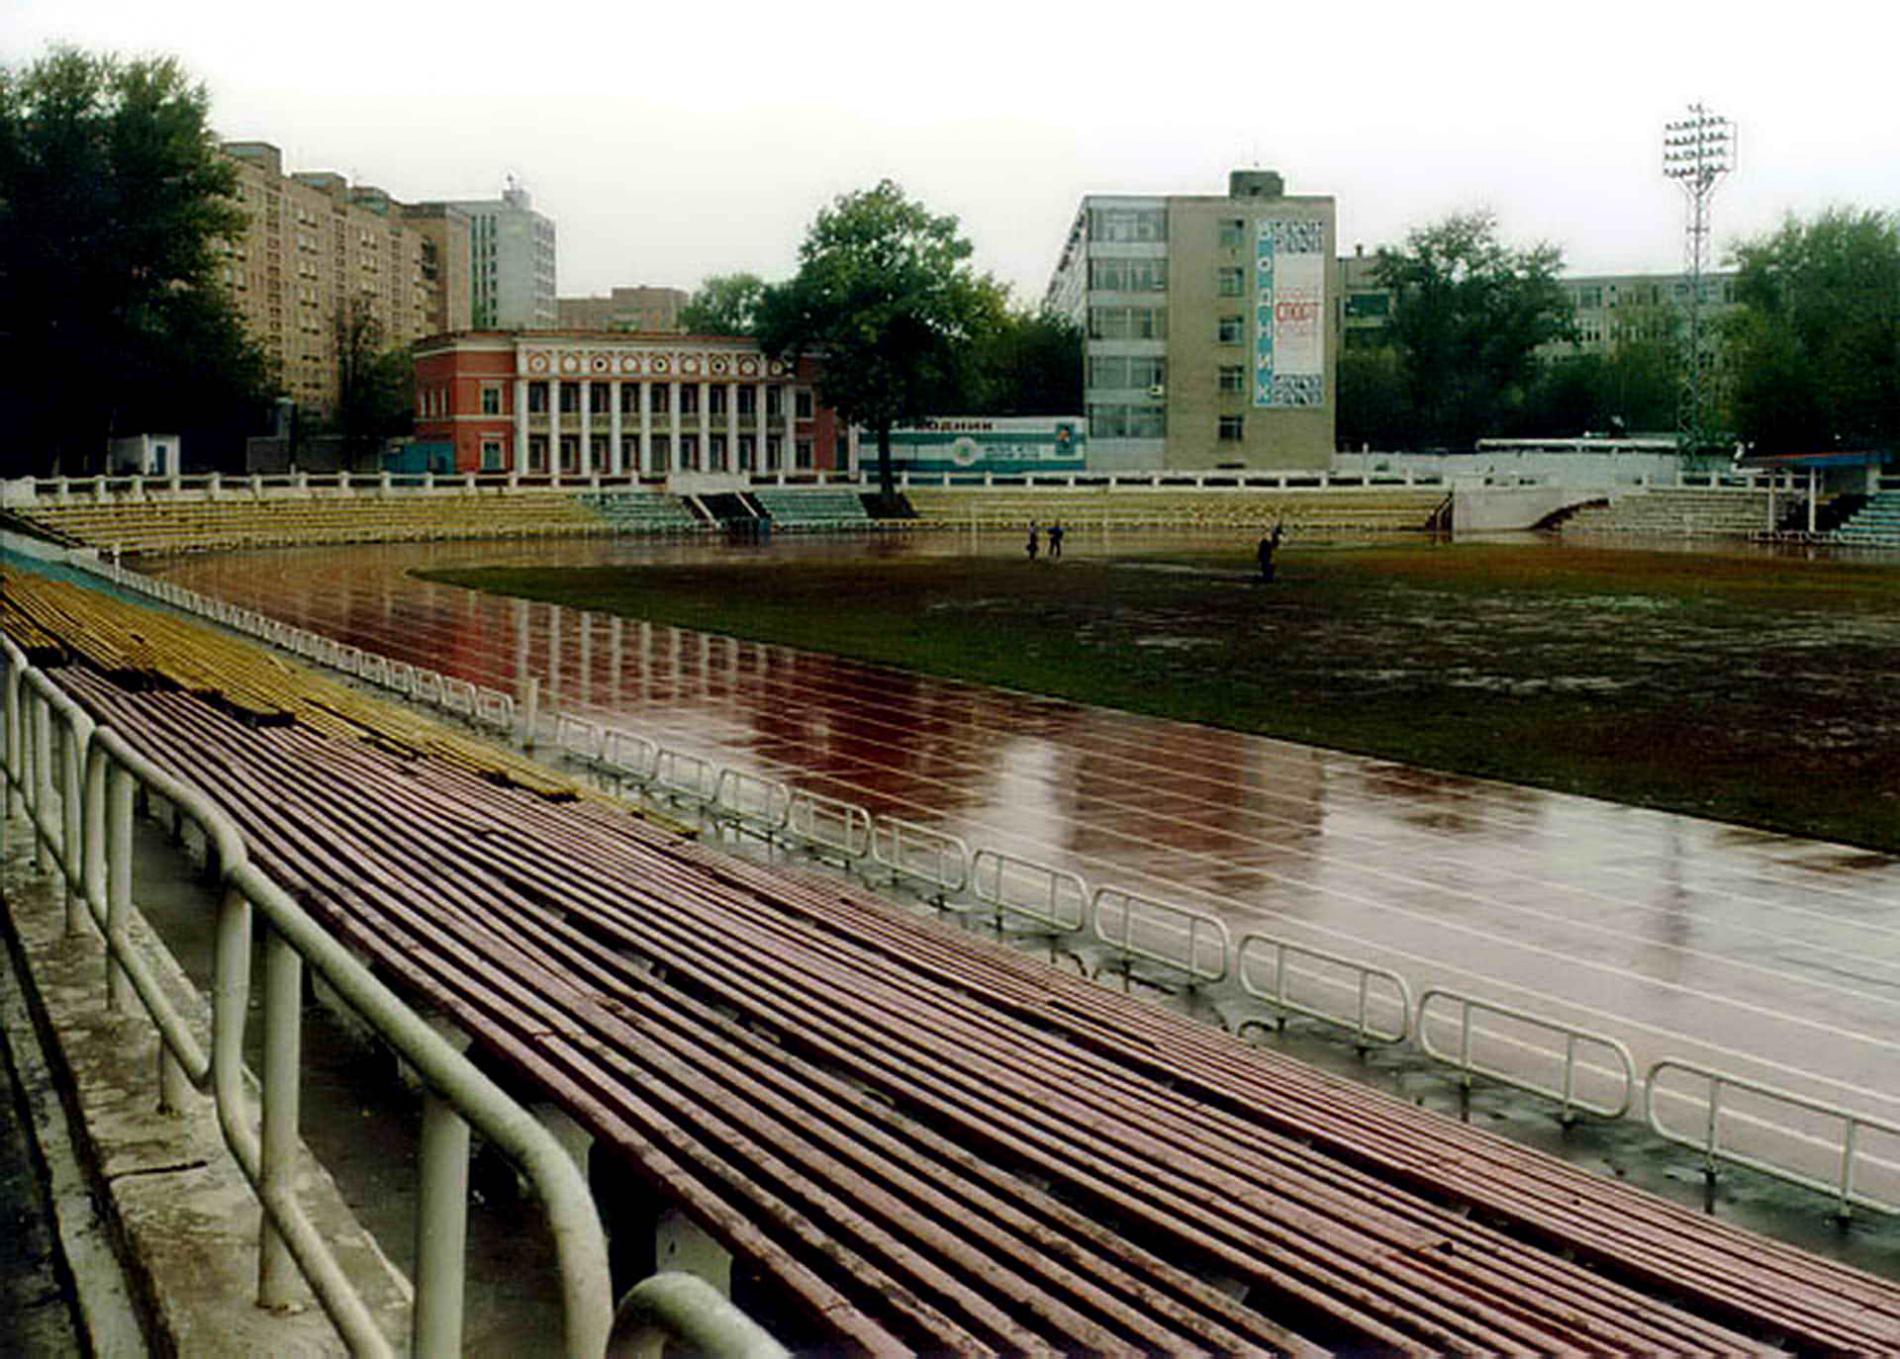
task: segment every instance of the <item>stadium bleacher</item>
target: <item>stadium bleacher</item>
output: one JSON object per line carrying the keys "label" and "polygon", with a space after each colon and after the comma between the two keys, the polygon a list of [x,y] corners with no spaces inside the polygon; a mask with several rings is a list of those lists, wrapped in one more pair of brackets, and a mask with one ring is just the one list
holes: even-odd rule
{"label": "stadium bleacher", "polygon": [[1052,489],[1003,488],[959,489],[912,487],[907,493],[921,524],[1016,529],[1032,521],[1061,521],[1077,527],[1259,529],[1281,522],[1298,531],[1389,532],[1421,530],[1446,497],[1443,489],[1264,491],[1257,492],[1151,489],[1070,488]]}
{"label": "stadium bleacher", "polygon": [[1837,528],[1832,536],[1834,541],[1857,546],[1884,547],[1900,547],[1900,491],[1883,491],[1875,494],[1851,517]]}
{"label": "stadium bleacher", "polygon": [[828,531],[871,527],[873,522],[865,510],[861,496],[855,490],[836,488],[801,488],[760,486],[753,489],[752,497],[769,515],[776,531]]}
{"label": "stadium bleacher", "polygon": [[567,492],[523,490],[505,494],[404,494],[385,496],[297,496],[258,498],[77,501],[17,507],[22,518],[98,550],[129,555],[180,553],[274,546],[473,539],[498,539],[694,529],[697,524],[675,497],[650,492],[582,497]]}
{"label": "stadium bleacher", "polygon": [[1619,494],[1606,504],[1583,507],[1561,525],[1565,535],[1615,534],[1620,535],[1742,537],[1762,530],[1768,521],[1770,492],[1738,489],[1650,488]]}

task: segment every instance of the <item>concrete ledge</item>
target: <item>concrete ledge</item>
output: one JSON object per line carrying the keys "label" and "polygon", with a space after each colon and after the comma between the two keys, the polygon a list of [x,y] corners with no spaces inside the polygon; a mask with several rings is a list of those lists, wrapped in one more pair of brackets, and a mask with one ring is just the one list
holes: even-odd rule
{"label": "concrete ledge", "polygon": [[[260,1207],[224,1144],[210,1100],[196,1096],[182,1114],[158,1111],[157,1032],[142,1012],[117,1016],[105,1009],[104,946],[96,933],[66,938],[62,897],[18,850],[28,842],[21,821],[6,826],[7,859],[0,873],[6,920],[28,967],[21,984],[71,1127],[73,1145],[143,1315],[151,1353],[188,1355],[343,1354],[346,1347],[311,1298],[292,1313],[271,1313],[255,1305]],[[298,1196],[395,1347],[407,1349],[409,1285],[353,1217],[328,1174],[306,1154],[298,1173]],[[208,1043],[209,1008],[151,933],[135,921],[134,936],[172,996]]]}

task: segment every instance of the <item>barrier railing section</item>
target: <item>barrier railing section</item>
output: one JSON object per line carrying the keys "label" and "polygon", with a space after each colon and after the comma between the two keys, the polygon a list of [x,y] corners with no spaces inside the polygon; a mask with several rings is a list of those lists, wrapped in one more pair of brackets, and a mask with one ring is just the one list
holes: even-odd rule
{"label": "barrier railing section", "polygon": [[[1409,985],[1398,973],[1340,955],[1265,934],[1249,933],[1241,939],[1235,961],[1235,975],[1244,993],[1278,1010],[1281,1024],[1286,1014],[1298,1014],[1348,1031],[1359,1046],[1402,1044],[1410,1032],[1412,1001]],[[1292,992],[1297,975],[1328,991],[1347,990],[1354,998],[1349,1013],[1316,1001],[1297,998]],[[1376,1006],[1397,1016],[1389,1027],[1380,1027],[1371,1014]],[[1257,980],[1254,964],[1263,957],[1267,980]]]}
{"label": "barrier railing section", "polygon": [[[1413,1005],[1408,985],[1399,974],[1351,958],[1257,933],[1244,936],[1236,953],[1225,924],[1215,916],[1113,887],[1096,888],[1078,920],[1069,903],[1085,887],[1078,876],[989,848],[972,851],[963,840],[896,818],[875,815],[855,804],[735,771],[699,755],[672,750],[643,735],[559,714],[550,717],[555,742],[565,755],[665,799],[702,809],[716,820],[738,823],[747,800],[764,796],[768,837],[788,839],[856,866],[868,860],[947,905],[966,889],[995,914],[1017,914],[1064,934],[1086,929],[1121,957],[1125,981],[1136,959],[1179,973],[1190,987],[1216,985],[1233,972],[1242,992],[1271,1006],[1346,1030],[1358,1045],[1396,1046],[1408,1040],[1426,1056],[1458,1071],[1463,1081],[1480,1076],[1558,1103],[1564,1122],[1581,1112],[1612,1120],[1628,1114],[1636,1085],[1633,1058],[1622,1042],[1538,1015],[1443,988],[1430,988]],[[1547,1085],[1477,1061],[1472,1052],[1472,1017],[1477,1011],[1516,1021],[1563,1040],[1558,1081]],[[213,617],[302,656],[316,657],[330,639],[198,595],[175,585],[106,565],[103,573],[183,609]],[[390,660],[384,673],[389,690],[439,709],[465,712],[499,729],[516,725],[512,698]],[[1292,960],[1342,971],[1354,999],[1347,1013],[1291,995]],[[1857,1127],[1895,1131],[1887,1124],[1717,1071],[1714,1080],[1849,1121],[1848,1167]],[[1583,1051],[1607,1052],[1623,1093],[1612,1102],[1581,1097],[1575,1088]],[[1435,1003],[1458,1004],[1460,1044],[1456,1054],[1435,1046],[1426,1031],[1427,1009]],[[1835,1193],[1836,1187],[1761,1160],[1718,1149],[1715,1155],[1807,1187]],[[1402,1017],[1384,1028],[1371,1017],[1381,1000]],[[1261,953],[1271,954],[1270,982],[1258,981],[1251,964]],[[1852,1202],[1892,1212],[1900,1208],[1857,1194]],[[359,652],[358,677],[378,658]],[[1647,1106],[1658,1068],[1644,1082]],[[1658,1067],[1703,1071],[1673,1060]]]}
{"label": "barrier railing section", "polygon": [[992,908],[995,927],[1000,933],[1010,915],[1030,920],[1052,934],[1077,934],[1086,928],[1090,911],[1089,888],[1078,874],[990,848],[978,848],[970,859],[970,888],[978,901]]}
{"label": "barrier railing section", "polygon": [[[159,1031],[161,1106],[177,1110],[195,1090],[210,1096],[225,1142],[262,1206],[258,1303],[274,1309],[292,1305],[299,1274],[354,1354],[396,1354],[296,1196],[303,968],[310,967],[419,1074],[426,1089],[418,1170],[417,1243],[410,1349],[419,1356],[461,1352],[470,1127],[513,1162],[538,1195],[557,1254],[564,1311],[564,1353],[591,1359],[606,1347],[612,1308],[605,1240],[593,1201],[576,1165],[548,1131],[411,1010],[253,864],[235,827],[208,797],[181,783],[88,715],[8,640],[4,641],[7,805],[27,812],[40,865],[65,880],[69,932],[96,925],[106,942],[108,1007],[124,1012],[136,1001]],[[127,933],[135,915],[132,821],[136,790],[161,798],[201,834],[222,890],[214,943],[211,1050],[206,1054]],[[244,1034],[250,1007],[253,928],[263,930],[262,1049],[254,1123],[243,1063]]]}
{"label": "barrier railing section", "polygon": [[[1417,1046],[1426,1056],[1457,1069],[1467,1085],[1474,1074],[1559,1102],[1561,1119],[1568,1124],[1579,1110],[1604,1119],[1617,1120],[1629,1112],[1636,1088],[1635,1062],[1627,1046],[1617,1039],[1565,1024],[1527,1011],[1434,986],[1419,997],[1415,1025]],[[1556,1085],[1543,1084],[1501,1067],[1480,1062],[1474,1054],[1474,1016],[1481,1014],[1506,1019],[1562,1041],[1560,1075]],[[1608,1102],[1586,1098],[1576,1091],[1581,1049],[1610,1054],[1613,1064],[1608,1070],[1619,1083],[1620,1095]],[[1456,1008],[1457,1052],[1447,1052],[1433,1043],[1431,1009],[1435,1001]],[[1514,1042],[1516,1048],[1544,1051],[1526,1043]]]}
{"label": "barrier railing section", "polygon": [[942,905],[968,885],[970,853],[967,843],[959,837],[895,817],[879,816],[873,821],[870,845],[872,861],[889,871],[893,879],[902,879],[928,888]]}
{"label": "barrier railing section", "polygon": [[[1855,1183],[1863,1132],[1875,1132],[1900,1143],[1900,1125],[1874,1118],[1834,1105],[1682,1060],[1665,1058],[1650,1066],[1644,1082],[1644,1116],[1652,1131],[1666,1140],[1702,1153],[1705,1173],[1713,1180],[1719,1161],[1734,1164],[1835,1198],[1838,1217],[1847,1219],[1855,1207],[1900,1215],[1900,1196],[1888,1201],[1859,1190]],[[1798,1171],[1722,1144],[1723,1093],[1727,1090],[1743,1091],[1777,1105],[1816,1115],[1840,1127],[1836,1175],[1830,1180]],[[1670,1128],[1657,1112],[1657,1096],[1669,1071],[1692,1076],[1707,1086],[1706,1112],[1699,1135]]]}
{"label": "barrier railing section", "polygon": [[1232,947],[1227,924],[1216,916],[1113,887],[1097,887],[1091,909],[1096,938],[1121,954],[1125,982],[1136,958],[1182,973],[1190,986],[1214,984],[1227,977]]}

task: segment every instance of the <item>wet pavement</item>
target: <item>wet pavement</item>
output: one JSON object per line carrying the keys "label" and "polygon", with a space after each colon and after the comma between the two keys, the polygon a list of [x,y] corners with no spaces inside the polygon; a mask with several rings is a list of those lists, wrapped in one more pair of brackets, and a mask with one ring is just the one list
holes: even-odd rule
{"label": "wet pavement", "polygon": [[[1618,1037],[1642,1069],[1665,1056],[1697,1063],[1900,1124],[1900,860],[1861,850],[1398,765],[1393,762],[965,684],[692,631],[482,595],[409,578],[410,569],[471,564],[598,564],[747,552],[767,570],[771,554],[1015,551],[1015,544],[948,534],[863,542],[782,541],[766,549],[611,542],[394,546],[219,556],[161,564],[165,577],[374,651],[507,691],[538,675],[546,705],[928,825],[1106,883],[1219,913],[1238,934],[1253,929],[1395,969],[1416,991],[1445,986]],[[1825,1119],[1791,1114],[1735,1095],[1726,1127],[1771,1155],[1831,1175],[1839,1133]],[[1900,1198],[1900,1138],[1863,1134],[1863,1187]],[[1692,1077],[1676,1077],[1659,1110],[1672,1126],[1699,1132],[1703,1095]],[[1493,1032],[1491,1056],[1530,1068],[1555,1060],[1547,1039]],[[1607,1092],[1607,1072],[1594,1064],[1585,1088]]]}

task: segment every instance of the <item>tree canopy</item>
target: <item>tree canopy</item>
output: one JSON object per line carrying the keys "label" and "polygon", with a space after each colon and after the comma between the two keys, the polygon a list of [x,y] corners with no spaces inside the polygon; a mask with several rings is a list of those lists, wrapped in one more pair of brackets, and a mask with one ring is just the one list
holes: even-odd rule
{"label": "tree canopy", "polygon": [[756,336],[759,310],[766,286],[760,276],[747,272],[708,276],[679,311],[681,327],[689,334],[736,336]]}
{"label": "tree canopy", "polygon": [[1737,311],[1730,316],[1725,334],[1738,433],[1764,451],[1817,451],[1836,447],[1891,448],[1900,442],[1900,214],[1838,207],[1806,222],[1791,217],[1776,232],[1742,244],[1735,250]]}
{"label": "tree canopy", "polygon": [[997,285],[985,303],[986,314],[974,331],[953,405],[956,414],[1003,416],[1074,416],[1082,412],[1084,347],[1081,328],[1069,318],[1053,312],[1012,306],[1005,290]]}
{"label": "tree canopy", "polygon": [[336,335],[339,381],[338,401],[332,419],[335,433],[341,437],[345,466],[368,470],[379,465],[378,455],[385,440],[412,432],[414,417],[413,358],[407,346],[387,344],[383,329],[361,297],[355,299],[337,319]]}
{"label": "tree canopy", "polygon": [[0,69],[0,404],[13,418],[3,462],[9,474],[83,469],[98,462],[108,437],[153,430],[181,431],[229,421],[234,408],[256,404],[268,389],[263,358],[246,336],[217,274],[220,241],[241,233],[245,219],[231,196],[235,178],[207,124],[207,94],[169,57],[128,62],[60,47],[22,70]]}
{"label": "tree canopy", "polygon": [[1424,443],[1452,448],[1470,448],[1481,435],[1509,424],[1535,376],[1537,347],[1572,334],[1572,308],[1557,281],[1562,252],[1547,243],[1518,251],[1500,242],[1494,217],[1488,211],[1457,215],[1411,232],[1401,250],[1380,250],[1375,276],[1395,297],[1388,334],[1395,349],[1406,396]]}
{"label": "tree canopy", "polygon": [[872,430],[877,437],[880,486],[887,499],[893,492],[889,434],[892,426],[940,411],[945,397],[954,395],[969,343],[987,318],[995,317],[996,286],[973,271],[971,244],[959,234],[955,216],[933,214],[887,179],[870,189],[842,196],[818,214],[801,246],[799,271],[789,282],[767,288],[759,310],[759,337],[766,351],[779,356],[822,351],[821,398],[847,420]]}

